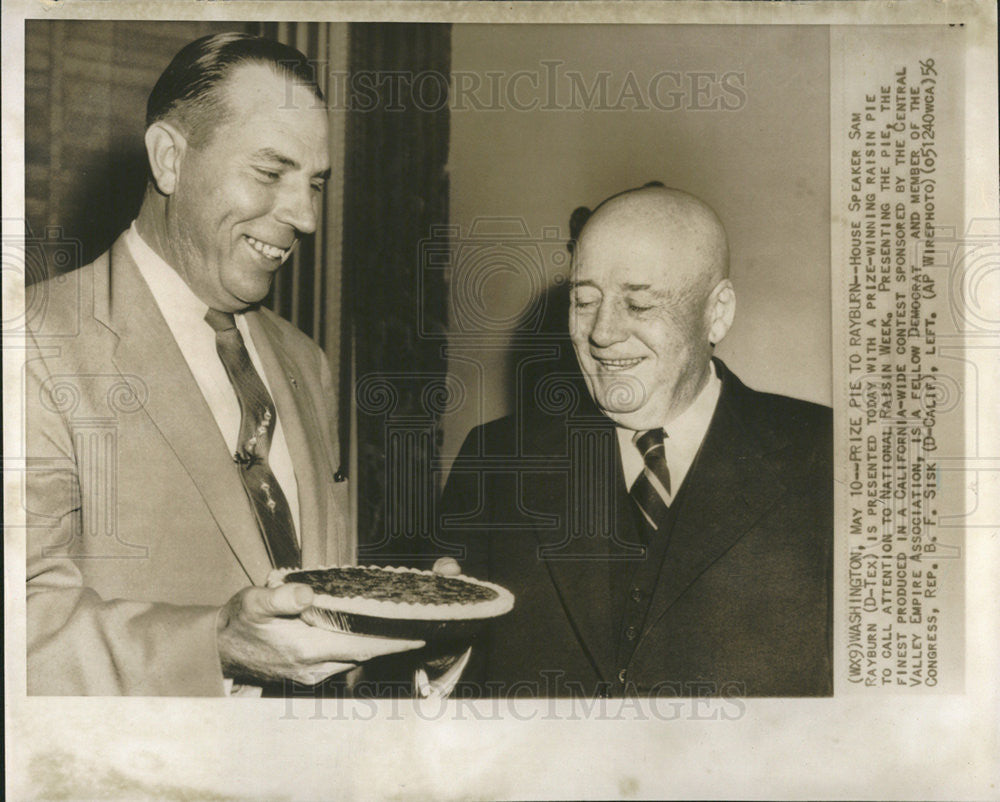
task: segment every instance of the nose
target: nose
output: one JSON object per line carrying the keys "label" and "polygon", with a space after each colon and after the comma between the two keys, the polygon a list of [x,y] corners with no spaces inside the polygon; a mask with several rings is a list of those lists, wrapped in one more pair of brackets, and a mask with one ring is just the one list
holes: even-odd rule
{"label": "nose", "polygon": [[589,337],[592,344],[601,348],[605,348],[623,341],[629,336],[623,323],[622,315],[613,303],[604,300],[599,307]]}
{"label": "nose", "polygon": [[308,181],[303,185],[290,186],[281,195],[274,214],[280,222],[292,227],[301,234],[311,234],[316,230],[318,222],[319,195]]}

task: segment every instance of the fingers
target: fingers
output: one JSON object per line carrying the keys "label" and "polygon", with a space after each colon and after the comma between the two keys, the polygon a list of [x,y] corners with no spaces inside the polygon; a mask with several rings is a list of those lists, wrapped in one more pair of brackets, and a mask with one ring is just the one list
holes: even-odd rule
{"label": "fingers", "polygon": [[461,568],[457,561],[450,557],[441,557],[434,563],[433,568],[434,572],[444,576],[455,576],[461,574]]}
{"label": "fingers", "polygon": [[314,628],[310,652],[321,659],[347,661],[354,663],[365,662],[376,657],[423,648],[426,642],[420,640],[415,640],[377,637],[334,632]]}
{"label": "fingers", "polygon": [[371,644],[365,644],[363,648],[363,653],[368,653],[367,657],[362,658],[362,662],[375,657],[423,648],[426,644],[421,640],[414,640],[370,638]]}
{"label": "fingers", "polygon": [[354,663],[330,662],[326,662],[313,665],[301,671],[291,678],[295,681],[307,685],[315,685],[336,674],[345,672],[355,667]]}
{"label": "fingers", "polygon": [[426,660],[424,664],[425,668],[428,669],[432,676],[439,676],[445,673],[463,657],[470,650],[466,648],[465,652],[454,654],[450,654],[442,655]]}
{"label": "fingers", "polygon": [[306,624],[298,615],[313,602],[313,592],[308,586],[292,583],[273,588],[248,587],[236,594],[219,613],[217,642],[220,660],[225,676],[273,679],[289,678],[312,684],[376,657],[423,648],[426,644],[423,640],[383,638],[329,631]]}
{"label": "fingers", "polygon": [[258,620],[275,617],[296,616],[311,605],[313,598],[313,591],[306,585],[291,583],[274,588],[250,588],[246,590],[243,600],[243,606],[246,614],[250,617]]}

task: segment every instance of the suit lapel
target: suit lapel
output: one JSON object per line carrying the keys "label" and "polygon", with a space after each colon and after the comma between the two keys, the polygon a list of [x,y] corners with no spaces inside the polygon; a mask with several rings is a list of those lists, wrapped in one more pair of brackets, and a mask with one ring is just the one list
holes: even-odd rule
{"label": "suit lapel", "polygon": [[746,390],[727,371],[723,376],[723,390],[704,443],[687,478],[668,547],[642,635],[637,645],[637,652],[658,621],[676,601],[708,568],[737,542],[785,491],[785,487],[769,465],[766,455],[770,448],[747,431],[740,415],[740,394]]}
{"label": "suit lapel", "polygon": [[331,559],[338,563],[343,559],[340,554],[328,554],[326,495],[323,481],[332,481],[332,472],[321,469],[325,462],[321,442],[309,434],[323,431],[306,388],[306,383],[293,356],[284,344],[279,329],[260,312],[249,312],[246,318],[271,391],[292,460],[298,491],[302,561],[303,566],[325,565]]}
{"label": "suit lapel", "polygon": [[[606,419],[579,431],[567,454],[569,468],[549,473],[525,487],[525,498],[531,509],[559,517],[562,542],[555,543],[551,536],[539,538],[539,556],[543,560],[577,638],[595,670],[603,680],[610,680],[616,672],[613,634],[617,627],[617,602],[611,595],[611,560],[621,560],[630,549],[619,542],[637,543],[631,511],[621,500],[627,501],[614,427]],[[546,430],[566,437],[566,430],[554,427]],[[552,453],[567,453],[564,449],[553,446]]]}
{"label": "suit lapel", "polygon": [[[263,584],[271,567],[262,538],[246,499],[245,491],[216,422],[149,290],[121,237],[112,248],[108,274],[94,279],[107,285],[96,289],[98,299],[108,298],[105,323],[119,338],[112,360],[124,377],[137,376],[146,384],[147,399],[143,409],[164,438],[164,447],[174,453],[202,497],[236,558],[251,581],[256,584]],[[162,492],[169,494],[171,488],[163,488]]]}

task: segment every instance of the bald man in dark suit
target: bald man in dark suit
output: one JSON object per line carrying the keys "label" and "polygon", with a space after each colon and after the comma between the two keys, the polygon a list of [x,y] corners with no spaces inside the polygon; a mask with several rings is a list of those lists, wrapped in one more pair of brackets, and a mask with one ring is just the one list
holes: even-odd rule
{"label": "bald man in dark suit", "polygon": [[467,676],[489,693],[549,696],[646,695],[812,696],[831,694],[832,422],[829,408],[748,388],[712,352],[729,330],[735,313],[735,292],[728,275],[728,246],[722,223],[706,204],[686,193],[656,184],[610,197],[590,215],[574,240],[569,329],[580,372],[545,377],[521,406],[523,413],[478,427],[469,434],[451,470],[442,502],[440,539],[456,546],[465,570],[508,586],[518,598],[514,612],[494,624],[477,644]]}

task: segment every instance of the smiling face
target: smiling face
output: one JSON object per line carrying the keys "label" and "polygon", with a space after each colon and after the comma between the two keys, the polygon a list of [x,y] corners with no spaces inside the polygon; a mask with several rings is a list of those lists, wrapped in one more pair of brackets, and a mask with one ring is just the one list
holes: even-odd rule
{"label": "smiling face", "polygon": [[166,196],[159,247],[161,253],[205,304],[223,311],[237,311],[265,298],[275,274],[300,236],[316,230],[323,186],[330,172],[326,112],[310,89],[260,63],[236,67],[221,88],[230,112],[202,146],[191,146],[182,135],[174,134],[175,147],[162,161],[170,167],[166,180],[159,174],[156,181]]}
{"label": "smiling face", "polygon": [[726,277],[726,251],[724,231],[709,208],[689,195],[666,189],[643,189],[614,198],[598,209],[585,226],[574,255],[570,315],[570,335],[590,393],[601,410],[619,425],[638,431],[663,426],[687,408],[707,381],[712,347],[724,337],[733,317],[734,299],[731,285]]}

